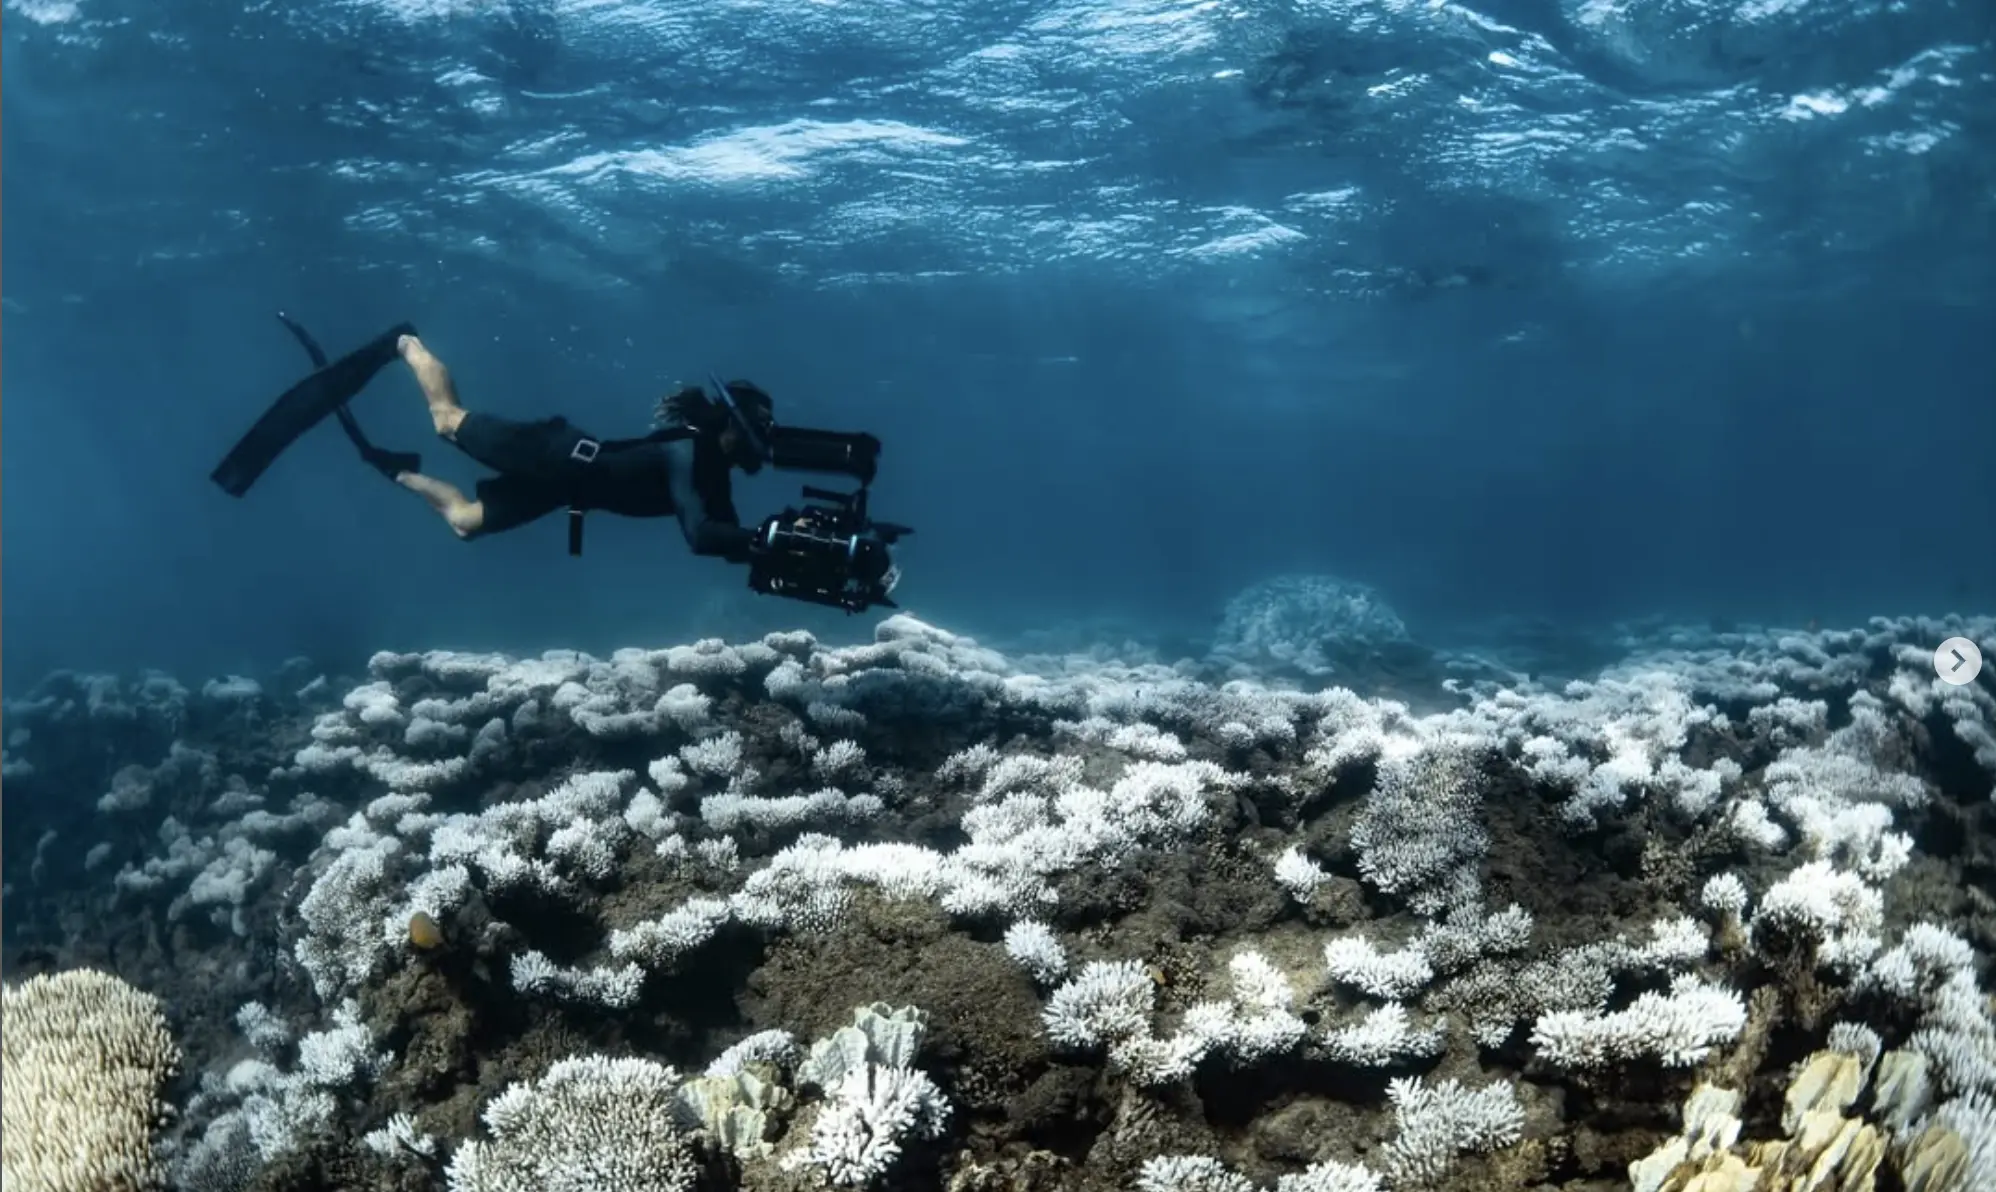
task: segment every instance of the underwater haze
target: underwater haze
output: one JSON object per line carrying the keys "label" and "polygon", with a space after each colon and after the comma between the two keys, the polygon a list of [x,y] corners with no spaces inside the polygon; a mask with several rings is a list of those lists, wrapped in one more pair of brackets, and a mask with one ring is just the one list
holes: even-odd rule
{"label": "underwater haze", "polygon": [[[215,673],[388,649],[591,649],[799,625],[832,633],[842,618],[748,594],[737,570],[688,556],[670,524],[593,519],[584,557],[566,557],[559,518],[469,546],[358,462],[333,426],[315,429],[242,501],[217,491],[208,470],[305,362],[272,313],[294,314],[337,353],[406,318],[452,369],[468,407],[525,418],[562,413],[606,436],[643,434],[656,396],[712,370],[768,387],[784,422],[876,433],[886,444],[875,515],[913,524],[899,597],[919,616],[995,636],[1063,622],[1206,634],[1231,594],[1278,573],[1326,573],[1373,586],[1429,635],[1504,617],[1595,624],[1630,618],[1837,620],[1995,608],[1996,9],[1982,0],[1669,2],[1018,2],[483,3],[424,0],[172,5],[123,0],[7,0],[4,25],[4,626],[9,686],[59,667]],[[369,432],[466,484],[477,470],[433,439],[414,383],[390,369],[354,405]],[[796,499],[796,477],[761,476],[737,497],[748,521]]]}

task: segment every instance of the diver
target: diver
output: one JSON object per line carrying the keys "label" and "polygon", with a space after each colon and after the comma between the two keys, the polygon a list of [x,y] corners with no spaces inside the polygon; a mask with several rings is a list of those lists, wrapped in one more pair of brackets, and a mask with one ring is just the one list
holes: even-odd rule
{"label": "diver", "polygon": [[413,469],[396,471],[390,479],[422,497],[460,538],[473,539],[520,527],[564,507],[577,516],[590,509],[639,518],[675,516],[692,552],[743,564],[749,560],[754,533],[741,525],[732,502],[731,473],[735,467],[751,475],[761,471],[764,458],[750,446],[753,434],[767,435],[773,424],[773,401],[766,392],[746,381],[726,382],[728,405],[691,386],[660,400],[653,420],[660,433],[638,440],[608,441],[592,437],[561,416],[523,422],[463,408],[446,366],[414,334],[400,334],[393,345],[421,388],[436,434],[497,474],[479,480],[470,499],[455,485]]}
{"label": "diver", "polygon": [[[630,517],[675,517],[693,553],[747,565],[751,591],[858,612],[877,606],[896,607],[890,597],[900,577],[892,549],[913,528],[871,518],[868,498],[882,444],[872,434],[778,425],[770,395],[750,382],[709,377],[707,386],[686,387],[658,402],[651,434],[626,440],[597,440],[561,416],[524,422],[464,409],[446,366],[422,343],[412,324],[400,323],[338,359],[330,359],[303,326],[280,311],[278,318],[310,357],[315,370],[282,392],[209,474],[223,492],[242,498],[290,446],[327,417],[334,415],[366,465],[421,497],[461,539],[472,539],[510,530],[566,507],[569,554],[580,555],[584,515],[593,509]],[[365,435],[348,406],[378,373],[400,359],[423,392],[435,433],[497,474],[480,480],[469,498],[457,487],[422,471],[420,454],[379,448]],[[753,530],[741,525],[732,501],[732,472],[758,473],[764,467],[844,477],[859,486],[850,492],[804,485],[804,503],[767,516]]]}

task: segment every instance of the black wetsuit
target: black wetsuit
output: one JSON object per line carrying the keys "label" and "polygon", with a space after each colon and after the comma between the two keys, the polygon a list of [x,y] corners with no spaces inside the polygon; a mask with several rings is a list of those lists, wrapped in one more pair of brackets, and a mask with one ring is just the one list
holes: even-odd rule
{"label": "black wetsuit", "polygon": [[471,411],[465,415],[452,440],[467,455],[500,474],[477,481],[476,494],[485,511],[480,536],[513,529],[559,509],[596,510],[632,517],[676,516],[693,553],[743,562],[748,558],[752,532],[741,526],[732,502],[729,462],[715,436],[684,429],[668,429],[639,440],[607,441],[595,438],[561,417],[524,422]]}
{"label": "black wetsuit", "polygon": [[[635,440],[600,441],[560,417],[525,422],[475,412],[465,415],[453,438],[459,449],[500,474],[477,482],[476,492],[485,509],[479,536],[513,529],[563,507],[575,514],[597,509],[632,517],[677,516],[689,547],[697,554],[748,562],[753,533],[740,525],[731,497],[730,463],[715,434],[675,426]],[[365,462],[390,478],[420,469],[419,455],[376,448],[361,431],[346,406],[382,368],[397,358],[399,337],[416,333],[413,325],[401,323],[332,362],[304,327],[281,312],[278,317],[309,355],[316,370],[281,394],[211,473],[213,481],[232,496],[241,497],[292,443],[329,414],[336,414]],[[580,516],[570,522],[570,552],[580,553]]]}

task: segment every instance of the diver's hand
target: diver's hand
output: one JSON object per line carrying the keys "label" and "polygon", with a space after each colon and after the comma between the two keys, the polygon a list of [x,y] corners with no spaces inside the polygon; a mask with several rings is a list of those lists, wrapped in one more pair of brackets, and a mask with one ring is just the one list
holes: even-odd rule
{"label": "diver's hand", "polygon": [[864,583],[872,584],[881,582],[896,571],[891,547],[878,537],[868,535],[860,538],[858,548],[853,558],[854,576]]}

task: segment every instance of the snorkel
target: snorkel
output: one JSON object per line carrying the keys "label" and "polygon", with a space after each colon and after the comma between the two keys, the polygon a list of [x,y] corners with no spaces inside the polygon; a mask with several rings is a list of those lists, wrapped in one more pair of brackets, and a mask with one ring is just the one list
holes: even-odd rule
{"label": "snorkel", "polygon": [[741,407],[724,381],[710,373],[707,379],[716,399],[727,412],[732,423],[757,468],[771,461],[772,453],[767,435]]}

